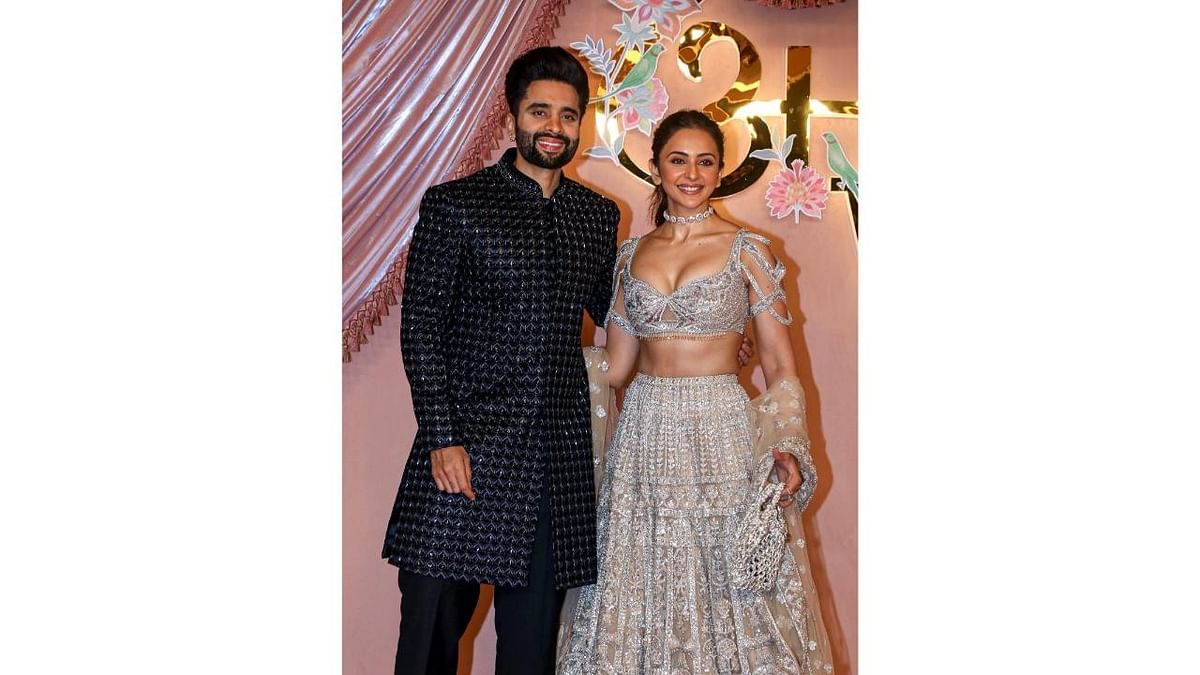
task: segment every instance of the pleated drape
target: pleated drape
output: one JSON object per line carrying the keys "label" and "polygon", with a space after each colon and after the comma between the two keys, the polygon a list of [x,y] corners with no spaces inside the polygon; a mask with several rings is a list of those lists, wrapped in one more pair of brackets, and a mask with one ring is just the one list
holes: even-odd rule
{"label": "pleated drape", "polygon": [[568,0],[489,0],[485,3],[454,0],[345,0],[343,9],[343,359],[347,362],[400,297],[405,251],[416,219],[420,198],[428,186],[478,170],[497,143],[507,112],[502,93],[503,76],[509,64],[521,51],[548,44]]}

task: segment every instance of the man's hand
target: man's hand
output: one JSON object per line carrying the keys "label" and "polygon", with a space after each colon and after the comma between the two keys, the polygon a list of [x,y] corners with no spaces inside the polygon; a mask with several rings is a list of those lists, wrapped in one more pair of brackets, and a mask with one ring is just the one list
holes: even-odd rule
{"label": "man's hand", "polygon": [[451,493],[461,493],[471,500],[476,498],[471,486],[471,471],[469,457],[463,446],[452,446],[431,451],[432,473],[435,484],[440,491]]}
{"label": "man's hand", "polygon": [[744,367],[749,364],[753,355],[753,342],[748,336],[744,336],[743,340],[739,349],[737,356],[740,366]]}
{"label": "man's hand", "polygon": [[794,500],[794,494],[801,486],[803,479],[797,459],[794,455],[782,452],[777,449],[772,449],[772,454],[775,460],[776,473],[781,482],[785,483],[784,491],[779,502],[779,506],[789,506]]}

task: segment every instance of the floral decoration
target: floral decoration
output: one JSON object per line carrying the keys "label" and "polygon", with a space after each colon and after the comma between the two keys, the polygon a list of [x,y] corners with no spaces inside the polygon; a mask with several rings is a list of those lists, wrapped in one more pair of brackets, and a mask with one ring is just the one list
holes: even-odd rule
{"label": "floral decoration", "polygon": [[[655,76],[659,58],[673,42],[681,30],[683,19],[701,11],[697,0],[609,0],[610,4],[622,10],[621,20],[612,26],[618,37],[607,46],[603,38],[585,35],[583,39],[569,45],[578,52],[592,72],[603,79],[602,92],[588,102],[598,106],[602,112],[597,125],[598,145],[584,151],[585,156],[604,158],[618,164],[627,133],[636,132],[650,136],[656,123],[665,116],[669,103],[669,95],[663,82]],[[632,64],[622,78],[622,63]]]}
{"label": "floral decoration", "polygon": [[652,22],[656,24],[661,34],[672,40],[677,37],[681,27],[682,19],[701,11],[698,2],[694,0],[609,0],[611,4],[626,12],[633,12],[635,17],[642,22]]}
{"label": "floral decoration", "polygon": [[819,220],[827,204],[829,193],[827,179],[810,166],[806,166],[803,160],[797,159],[788,164],[786,160],[792,149],[796,137],[794,134],[787,136],[781,149],[762,149],[751,153],[751,157],[779,162],[784,168],[769,181],[765,200],[771,215],[779,220],[790,215],[799,223],[801,214]]}
{"label": "floral decoration", "polygon": [[635,128],[647,135],[651,135],[653,123],[663,119],[668,105],[668,95],[665,85],[657,78],[653,78],[648,86],[639,87],[618,93],[616,98],[620,103],[615,112],[620,113],[623,127],[627,130]]}
{"label": "floral decoration", "polygon": [[797,159],[792,162],[791,168],[782,170],[770,181],[766,195],[766,202],[772,216],[780,220],[793,213],[797,224],[801,213],[810,217],[820,219],[826,206],[829,193],[825,178],[818,173],[811,167],[805,166],[803,160]]}

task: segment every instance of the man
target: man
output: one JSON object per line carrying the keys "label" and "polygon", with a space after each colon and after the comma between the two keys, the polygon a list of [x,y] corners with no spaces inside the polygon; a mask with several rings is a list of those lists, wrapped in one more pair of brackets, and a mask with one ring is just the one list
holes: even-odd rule
{"label": "man", "polygon": [[580,351],[582,310],[603,326],[609,307],[619,211],[614,202],[563,176],[561,169],[574,156],[589,92],[586,72],[568,52],[555,46],[527,51],[511,65],[505,83],[510,129],[517,142],[496,164],[464,178],[432,187],[424,194],[409,253],[402,307],[402,350],[418,426],[386,534],[382,555],[399,568],[401,619],[395,673],[452,675],[457,670],[457,646],[476,605],[480,583],[495,584],[497,675],[552,673],[557,620],[565,589],[596,581],[595,505],[586,372]]}

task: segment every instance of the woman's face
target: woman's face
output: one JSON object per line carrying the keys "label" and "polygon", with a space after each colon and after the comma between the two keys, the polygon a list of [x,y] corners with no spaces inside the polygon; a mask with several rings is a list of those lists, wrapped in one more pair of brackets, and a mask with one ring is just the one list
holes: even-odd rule
{"label": "woman's face", "polygon": [[667,198],[668,212],[674,215],[685,216],[701,212],[706,208],[709,198],[720,183],[719,149],[713,137],[701,129],[685,128],[673,134],[663,146],[657,165],[651,164],[651,175],[661,183]]}

